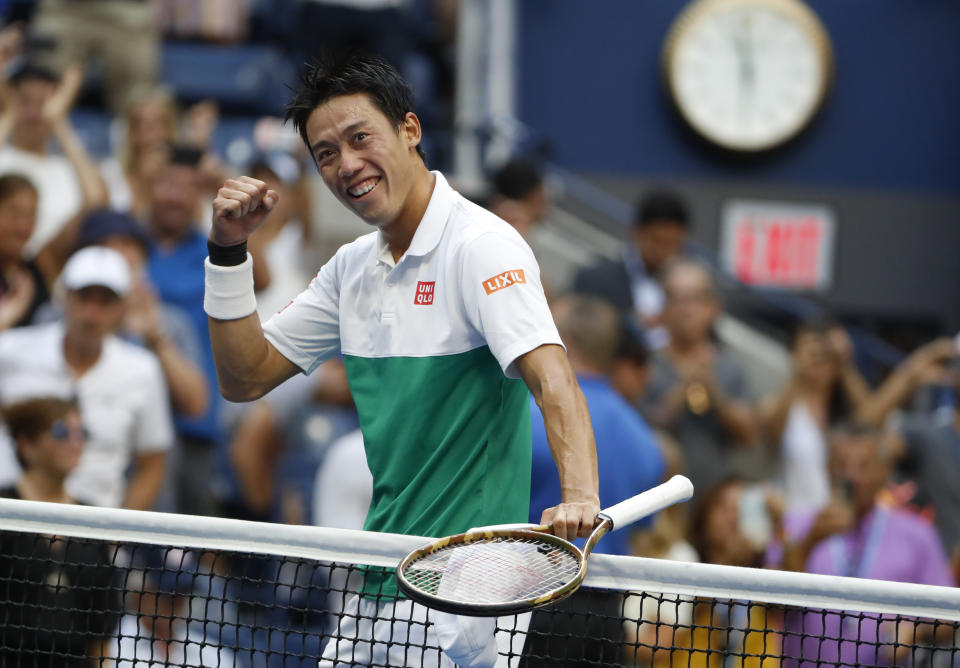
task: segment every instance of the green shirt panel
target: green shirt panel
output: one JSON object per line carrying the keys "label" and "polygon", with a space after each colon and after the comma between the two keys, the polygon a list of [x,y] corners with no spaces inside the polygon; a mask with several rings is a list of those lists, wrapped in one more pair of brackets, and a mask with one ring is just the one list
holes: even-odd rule
{"label": "green shirt panel", "polygon": [[[343,356],[351,391],[356,403],[369,467],[374,481],[373,497],[364,528],[373,531],[430,536],[445,536],[479,526],[526,521],[529,505],[531,458],[531,439],[528,392],[522,381],[506,378],[487,346],[464,353],[438,356],[367,358],[348,355]],[[396,594],[392,571],[380,577],[367,573],[364,593]]]}

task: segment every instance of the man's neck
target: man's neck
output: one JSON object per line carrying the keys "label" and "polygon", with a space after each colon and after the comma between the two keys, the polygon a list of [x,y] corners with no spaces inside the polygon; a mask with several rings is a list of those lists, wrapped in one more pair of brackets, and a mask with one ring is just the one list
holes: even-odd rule
{"label": "man's neck", "polygon": [[72,503],[73,501],[64,488],[64,478],[50,475],[42,471],[35,469],[24,473],[16,485],[18,491],[23,499],[27,500],[60,503]]}
{"label": "man's neck", "polygon": [[429,204],[431,198],[436,185],[436,177],[423,166],[418,168],[421,172],[417,176],[398,216],[391,223],[380,228],[393,257],[394,262],[398,262],[409,247]]}
{"label": "man's neck", "polygon": [[96,364],[99,359],[103,346],[102,341],[90,341],[72,333],[68,330],[64,337],[64,358],[67,364],[77,377],[81,376]]}

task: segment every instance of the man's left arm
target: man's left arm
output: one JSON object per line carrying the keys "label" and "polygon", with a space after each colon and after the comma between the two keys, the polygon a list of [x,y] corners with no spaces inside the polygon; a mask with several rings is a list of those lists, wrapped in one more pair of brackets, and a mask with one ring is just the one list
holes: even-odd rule
{"label": "man's left arm", "polygon": [[538,347],[519,357],[515,362],[517,370],[531,392],[543,415],[548,442],[559,473],[562,503],[544,510],[541,519],[542,524],[553,524],[555,534],[568,540],[589,535],[599,511],[597,457],[593,432],[587,405],[562,346],[549,344]]}

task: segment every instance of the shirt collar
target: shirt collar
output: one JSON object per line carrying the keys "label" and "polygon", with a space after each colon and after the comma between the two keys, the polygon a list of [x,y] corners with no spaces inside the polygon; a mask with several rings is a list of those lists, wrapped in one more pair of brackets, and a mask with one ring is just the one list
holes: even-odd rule
{"label": "shirt collar", "polygon": [[[431,171],[435,178],[434,188],[426,210],[414,234],[409,247],[403,256],[422,256],[426,255],[436,248],[441,238],[455,201],[456,194],[439,171]],[[378,232],[378,247],[377,260],[391,266],[396,266],[383,232]]]}

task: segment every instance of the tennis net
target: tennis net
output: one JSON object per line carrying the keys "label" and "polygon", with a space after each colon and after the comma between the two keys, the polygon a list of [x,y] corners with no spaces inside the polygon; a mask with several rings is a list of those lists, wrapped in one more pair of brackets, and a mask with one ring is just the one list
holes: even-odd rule
{"label": "tennis net", "polygon": [[[157,666],[323,666],[323,652],[339,645],[338,665],[443,666],[433,615],[404,602],[392,604],[392,591],[370,592],[363,579],[390,583],[382,574],[410,550],[429,541],[425,538],[8,500],[0,499],[0,666],[115,666],[122,668]],[[531,614],[497,619],[498,666],[683,666],[768,668],[774,666],[892,665],[960,668],[960,590],[945,588],[600,555],[593,556],[585,586],[571,598]],[[394,621],[371,642],[360,641],[373,622],[368,601]],[[355,594],[362,589],[368,595],[358,603]]]}

